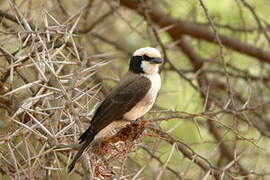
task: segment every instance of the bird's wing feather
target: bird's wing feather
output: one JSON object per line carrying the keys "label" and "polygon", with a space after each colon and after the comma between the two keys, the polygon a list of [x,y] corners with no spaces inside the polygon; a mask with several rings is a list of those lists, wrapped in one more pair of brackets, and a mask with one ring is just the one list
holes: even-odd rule
{"label": "bird's wing feather", "polygon": [[101,130],[111,123],[112,121],[120,119],[123,115],[135,106],[146,94],[151,87],[151,83],[149,79],[144,76],[136,76],[124,81],[123,83],[118,85],[107,97],[101,104],[96,111],[94,116],[91,122],[91,126],[80,136],[79,140],[82,142],[86,140],[88,136],[92,136],[96,134]]}

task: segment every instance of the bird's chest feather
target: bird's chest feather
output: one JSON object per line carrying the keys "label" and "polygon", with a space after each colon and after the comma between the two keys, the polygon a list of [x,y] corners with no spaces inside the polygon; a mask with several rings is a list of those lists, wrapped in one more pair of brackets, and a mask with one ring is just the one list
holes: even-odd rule
{"label": "bird's chest feather", "polygon": [[151,86],[148,92],[147,93],[139,103],[138,103],[128,112],[124,115],[124,118],[131,120],[135,120],[141,117],[151,109],[156,99],[156,97],[161,85],[161,81],[160,77],[158,73],[150,75],[145,75],[151,82]]}

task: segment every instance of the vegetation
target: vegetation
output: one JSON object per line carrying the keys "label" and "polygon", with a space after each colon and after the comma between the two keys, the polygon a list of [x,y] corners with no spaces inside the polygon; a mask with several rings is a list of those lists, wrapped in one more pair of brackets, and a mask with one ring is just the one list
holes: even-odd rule
{"label": "vegetation", "polygon": [[[115,177],[121,179],[270,179],[269,165],[270,153],[270,48],[270,0],[230,0],[222,1],[200,0],[193,1],[185,0],[82,0],[58,1],[52,0],[5,0],[0,2],[0,179],[107,179]],[[131,124],[113,137],[93,145],[83,156],[72,173],[67,174],[67,167],[78,148],[78,137],[89,125],[93,113],[97,105],[124,74],[127,70],[130,57],[135,49],[151,45],[161,50],[165,61],[161,68],[162,86],[159,96],[154,108],[147,114],[139,124]]]}

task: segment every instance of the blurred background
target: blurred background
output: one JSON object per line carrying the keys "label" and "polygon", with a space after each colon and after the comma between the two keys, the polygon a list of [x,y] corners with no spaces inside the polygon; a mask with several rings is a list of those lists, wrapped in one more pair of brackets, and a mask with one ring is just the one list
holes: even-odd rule
{"label": "blurred background", "polygon": [[[270,179],[269,161],[270,157],[270,47],[270,0],[253,0],[198,0],[194,1],[184,0],[68,0],[0,0],[0,179],[114,179]],[[157,47],[161,52],[165,61],[161,68],[162,86],[155,106],[144,118],[157,129],[158,133],[146,128],[143,134],[134,144],[131,151],[121,158],[110,159],[109,163],[110,171],[95,172],[89,162],[91,152],[86,153],[72,174],[68,175],[66,169],[76,151],[77,138],[88,126],[96,106],[127,71],[130,58],[135,50],[147,46]]]}

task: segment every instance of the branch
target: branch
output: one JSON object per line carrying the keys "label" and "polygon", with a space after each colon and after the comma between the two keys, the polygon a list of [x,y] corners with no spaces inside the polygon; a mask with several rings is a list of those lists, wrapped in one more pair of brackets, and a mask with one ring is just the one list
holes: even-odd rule
{"label": "branch", "polygon": [[172,136],[161,130],[159,130],[150,126],[147,126],[148,130],[149,129],[160,136],[162,139],[166,141],[172,145],[175,143],[177,148],[185,157],[189,159],[196,164],[206,172],[210,171],[213,176],[217,179],[219,179],[221,176],[223,172],[217,168],[213,166],[210,162],[203,157],[196,153],[189,147],[185,144],[172,137]]}
{"label": "branch", "polygon": [[[148,10],[150,19],[161,28],[171,27],[166,30],[170,35],[174,41],[179,40],[182,35],[189,35],[195,38],[205,40],[217,44],[215,34],[207,27],[190,22],[181,20],[177,20],[158,10],[147,6],[143,6],[139,3],[134,1],[124,0],[120,0],[120,4],[135,11],[140,14],[143,15],[146,8]],[[270,52],[249,44],[243,42],[237,39],[229,37],[225,35],[219,34],[219,37],[223,45],[226,47],[241,53],[258,59],[263,62],[270,63]]]}

